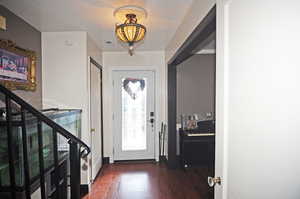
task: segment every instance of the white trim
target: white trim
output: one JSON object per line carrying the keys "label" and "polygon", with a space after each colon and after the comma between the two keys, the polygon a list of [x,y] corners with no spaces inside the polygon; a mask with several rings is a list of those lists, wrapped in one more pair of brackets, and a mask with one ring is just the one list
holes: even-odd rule
{"label": "white trim", "polygon": [[[102,74],[102,79],[99,80],[102,81],[103,81],[103,69],[100,68],[96,65],[91,62],[91,59],[93,59],[97,64],[101,66],[98,61],[93,58],[92,56],[88,56],[88,72],[87,70],[88,77],[88,102],[88,117],[89,125],[88,123],[89,129],[89,133],[91,129],[92,117],[91,112],[92,108],[91,99],[91,81],[92,81],[91,76],[91,72],[93,65],[99,72],[99,76],[101,72]],[[92,143],[93,135],[92,137],[91,133],[89,137],[90,141],[91,154],[90,157],[91,165],[89,168],[90,181],[93,183],[98,173],[101,169],[103,166],[103,161],[102,163],[103,158],[102,155],[105,152],[101,151],[102,153],[97,160],[96,163],[93,163],[93,154],[95,153],[93,149],[94,149],[93,142]],[[95,167],[96,169],[95,176],[93,176],[93,173]],[[102,87],[102,95],[103,93],[103,85]],[[103,104],[103,96],[101,100]],[[100,103],[101,111],[103,111]],[[102,135],[104,135],[104,132],[101,132]],[[102,148],[101,150],[105,147],[101,146]],[[98,168],[96,168],[100,165],[102,165]],[[104,143],[101,139],[102,143],[100,144]],[[101,119],[99,122],[101,123]],[[102,120],[104,119],[102,118],[101,118]],[[98,124],[101,125],[103,124]]]}
{"label": "white trim", "polygon": [[228,166],[228,89],[228,70],[229,66],[228,64],[229,60],[228,49],[228,30],[229,26],[228,21],[229,7],[231,0],[217,0],[217,19],[216,54],[216,148],[215,177],[221,177],[222,181],[221,185],[215,186],[215,199],[227,199],[228,183],[228,178],[227,174]]}

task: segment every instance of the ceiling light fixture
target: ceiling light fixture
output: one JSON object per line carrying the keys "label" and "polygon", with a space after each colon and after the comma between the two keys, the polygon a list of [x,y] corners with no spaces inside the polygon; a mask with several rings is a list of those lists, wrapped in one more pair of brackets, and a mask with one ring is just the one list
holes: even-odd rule
{"label": "ceiling light fixture", "polygon": [[129,46],[129,53],[132,57],[134,48],[133,49],[134,44],[144,39],[146,32],[146,27],[143,25],[138,23],[138,17],[140,21],[142,18],[146,18],[147,15],[145,10],[142,8],[134,6],[126,6],[119,8],[114,12],[114,16],[118,19],[120,20],[124,19],[124,23],[116,25],[115,32],[116,35],[119,40],[128,44]]}

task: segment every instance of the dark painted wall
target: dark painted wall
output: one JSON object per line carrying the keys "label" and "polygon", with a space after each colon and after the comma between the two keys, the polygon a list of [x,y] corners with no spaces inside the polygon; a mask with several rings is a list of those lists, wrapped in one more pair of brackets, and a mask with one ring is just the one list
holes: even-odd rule
{"label": "dark painted wall", "polygon": [[202,55],[198,54],[193,56],[178,66],[177,67],[177,119],[178,123],[180,120],[179,118],[180,114],[190,114],[199,113],[204,116],[208,112],[212,112],[214,115],[215,109],[215,66],[216,66],[214,54],[208,54]]}
{"label": "dark painted wall", "polygon": [[0,39],[8,39],[14,41],[19,46],[23,48],[35,51],[37,56],[37,66],[36,70],[37,80],[37,88],[35,92],[27,91],[15,91],[15,93],[24,98],[28,102],[38,109],[42,109],[42,76],[41,65],[42,61],[41,52],[41,32],[36,29],[19,17],[1,5],[0,6],[0,15],[6,17],[7,29],[8,30],[4,31],[0,30]]}

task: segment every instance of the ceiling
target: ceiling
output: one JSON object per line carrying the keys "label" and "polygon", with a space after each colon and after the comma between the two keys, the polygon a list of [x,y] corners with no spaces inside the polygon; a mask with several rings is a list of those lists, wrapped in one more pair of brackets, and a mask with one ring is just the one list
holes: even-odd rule
{"label": "ceiling", "polygon": [[[148,18],[142,22],[147,28],[147,34],[145,40],[140,43],[137,47],[138,50],[164,50],[179,26],[193,0],[0,0],[2,4],[32,25],[40,31],[87,31],[92,39],[97,43],[99,47],[105,51],[119,51],[124,49],[116,39],[114,33],[114,28],[117,21],[113,16],[113,11],[120,6],[129,5],[135,5],[140,6],[146,9],[148,13]],[[106,41],[111,41],[111,44],[107,44]]]}

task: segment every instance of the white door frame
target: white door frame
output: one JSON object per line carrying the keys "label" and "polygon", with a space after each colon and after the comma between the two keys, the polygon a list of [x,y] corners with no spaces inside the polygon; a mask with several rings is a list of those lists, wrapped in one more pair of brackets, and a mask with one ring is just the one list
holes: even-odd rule
{"label": "white door frame", "polygon": [[[159,144],[159,138],[158,134],[160,126],[161,118],[161,113],[162,113],[160,109],[161,105],[161,101],[159,97],[160,95],[159,91],[157,88],[157,86],[160,81],[160,75],[157,70],[153,65],[152,67],[146,66],[136,66],[132,67],[124,66],[119,66],[117,67],[111,67],[110,72],[111,85],[112,85],[113,77],[113,72],[116,71],[150,71],[154,73],[155,82],[154,80],[155,86],[154,84],[155,89],[154,94],[155,92],[155,127],[154,131],[155,136],[154,141],[155,159],[158,163],[159,159],[159,147],[158,142]],[[112,128],[112,152],[114,149],[114,140],[115,132],[114,128]],[[113,163],[114,161],[114,155],[113,153],[110,162]],[[113,112],[113,103],[111,103],[111,109]],[[114,97],[114,95],[112,91],[112,100]],[[113,125],[113,119],[111,122],[112,122]]]}
{"label": "white door frame", "polygon": [[[104,134],[103,129],[103,82],[103,68],[96,60],[89,56],[88,59],[88,86],[89,84],[88,93],[89,99],[88,97],[89,109],[89,135],[91,150],[91,155],[90,160],[92,164],[90,170],[89,169],[89,174],[90,184],[94,182],[95,179],[93,179],[93,161],[92,156],[94,152],[93,151],[93,144],[92,140],[93,136],[92,136],[90,131],[92,127],[91,124],[91,111],[92,107],[91,100],[91,90],[92,86],[91,83],[91,72],[93,65],[100,71],[100,86],[101,90],[100,97],[102,97],[101,101],[100,105],[101,111],[101,120],[99,121],[101,126],[100,131],[101,129],[101,159],[97,160],[100,161],[101,161],[101,166],[98,171],[98,173],[101,169],[103,165],[103,158],[104,150],[103,152],[104,147],[103,146],[104,142],[103,140]],[[97,164],[100,162],[96,163]]]}
{"label": "white door frame", "polygon": [[232,0],[217,0],[217,8],[216,45],[216,140],[215,175],[216,177],[220,176],[222,178],[222,182],[220,186],[218,185],[215,186],[215,199],[227,199],[228,180],[227,176],[228,164],[228,88],[228,34],[228,21],[229,5]]}
{"label": "white door frame", "polygon": [[[155,150],[154,146],[155,142],[155,123],[152,125],[150,122],[150,114],[151,112],[155,113],[155,73],[152,71],[137,70],[133,71],[124,70],[120,71],[113,71],[114,76],[113,80],[114,82],[114,86],[113,91],[115,95],[113,100],[114,106],[114,114],[113,127],[117,133],[115,133],[114,140],[115,144],[114,145],[114,159],[121,160],[128,160],[151,159],[155,159]],[[121,82],[123,77],[143,78],[143,77],[147,78],[146,93],[147,93],[146,114],[145,123],[146,121],[146,137],[147,137],[146,141],[147,147],[143,150],[123,151],[121,145],[122,147],[122,134],[120,131],[122,127],[122,100]],[[155,114],[154,116],[154,122],[155,120]]]}

